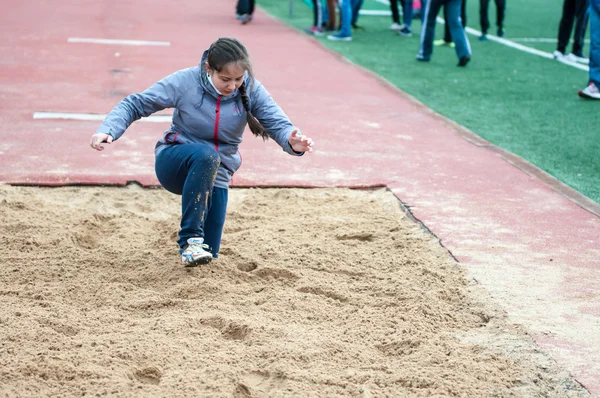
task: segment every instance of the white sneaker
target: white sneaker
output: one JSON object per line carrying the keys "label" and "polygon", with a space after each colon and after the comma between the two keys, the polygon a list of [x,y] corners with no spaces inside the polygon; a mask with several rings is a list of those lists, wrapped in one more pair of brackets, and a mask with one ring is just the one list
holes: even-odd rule
{"label": "white sneaker", "polygon": [[195,237],[197,238],[190,238],[187,240],[188,246],[184,250],[182,254],[182,263],[187,267],[193,267],[202,264],[207,264],[213,259],[212,254],[209,250],[209,246],[203,243],[203,238]]}
{"label": "white sneaker", "polygon": [[571,53],[567,55],[567,58],[569,61],[576,62],[587,65],[589,64],[589,58],[581,57],[578,56],[572,53]]}
{"label": "white sneaker", "polygon": [[554,60],[555,59],[561,59],[565,57],[567,55],[557,50],[556,49],[553,53]]}
{"label": "white sneaker", "polygon": [[592,82],[590,82],[588,86],[584,89],[581,90],[580,89],[578,93],[580,97],[584,98],[600,100],[600,91],[598,87]]}
{"label": "white sneaker", "polygon": [[392,30],[398,31],[404,28],[404,26],[403,24],[401,25],[395,22],[390,25],[389,29]]}

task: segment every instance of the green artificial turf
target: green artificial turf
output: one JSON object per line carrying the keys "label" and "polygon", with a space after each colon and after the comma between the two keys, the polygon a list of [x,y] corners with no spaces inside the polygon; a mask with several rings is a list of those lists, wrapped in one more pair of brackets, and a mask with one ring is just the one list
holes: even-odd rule
{"label": "green artificial turf", "polygon": [[[480,42],[476,36],[469,35],[473,56],[471,63],[465,68],[458,68],[454,49],[447,47],[435,47],[431,62],[421,63],[415,60],[419,44],[420,20],[413,21],[413,37],[401,37],[388,29],[391,22],[391,16],[361,16],[358,24],[366,29],[353,32],[353,42],[331,42],[324,37],[318,39],[327,47],[342,54],[351,61],[375,72],[437,112],[462,125],[486,140],[527,160],[593,200],[600,204],[600,101],[581,100],[577,95],[577,90],[584,87],[588,80],[588,72],[517,50],[492,41]],[[508,6],[505,26],[507,38],[555,38],[561,13],[562,0],[510,0]],[[312,10],[299,0],[294,1],[293,16],[289,15],[289,0],[261,0],[259,6],[284,22],[301,30],[310,27],[312,20]],[[478,1],[467,0],[467,25],[479,31]],[[548,52],[554,51],[555,43],[521,42],[521,44]],[[374,0],[366,0],[363,9],[385,10],[389,7]],[[490,21],[495,21],[495,9],[493,0],[490,4]],[[436,38],[442,38],[443,25],[437,25]],[[585,52],[589,52],[589,43],[585,43]],[[491,28],[489,34],[495,34],[495,28]]]}

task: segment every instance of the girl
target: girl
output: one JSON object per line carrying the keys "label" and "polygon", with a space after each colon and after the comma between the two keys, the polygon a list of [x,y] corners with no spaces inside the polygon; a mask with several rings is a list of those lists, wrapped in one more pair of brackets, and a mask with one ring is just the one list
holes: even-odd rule
{"label": "girl", "polygon": [[119,138],[134,121],[166,108],[174,108],[172,124],[157,143],[155,149],[155,169],[158,180],[164,188],[175,194],[182,195],[182,215],[178,241],[183,265],[190,266],[209,263],[213,257],[218,257],[227,204],[229,181],[242,162],[237,148],[242,141],[242,135],[247,123],[254,135],[265,139],[272,138],[289,154],[299,156],[313,151],[313,141],[300,133],[262,85],[254,77],[247,50],[238,40],[230,38],[219,38],[205,51],[198,66],[177,71],[161,80],[143,92],[129,95],[113,108],[91,139],[90,146],[97,150],[104,150],[102,143],[111,143]]}

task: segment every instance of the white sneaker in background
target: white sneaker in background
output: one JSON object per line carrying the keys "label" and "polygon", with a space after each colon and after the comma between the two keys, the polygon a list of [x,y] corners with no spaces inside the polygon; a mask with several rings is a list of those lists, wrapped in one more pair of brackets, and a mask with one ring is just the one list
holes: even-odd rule
{"label": "white sneaker in background", "polygon": [[563,53],[557,50],[556,49],[553,53],[554,60],[555,59],[561,59],[566,57],[566,54]]}
{"label": "white sneaker in background", "polygon": [[589,64],[589,58],[582,57],[574,54],[572,52],[565,57],[569,60],[573,62],[576,62],[587,65]]}
{"label": "white sneaker in background", "polygon": [[600,91],[598,87],[592,82],[584,89],[580,90],[579,91],[578,93],[580,97],[590,99],[600,100]]}
{"label": "white sneaker in background", "polygon": [[398,31],[404,28],[404,26],[403,24],[401,25],[395,22],[390,25],[389,29],[392,30]]}

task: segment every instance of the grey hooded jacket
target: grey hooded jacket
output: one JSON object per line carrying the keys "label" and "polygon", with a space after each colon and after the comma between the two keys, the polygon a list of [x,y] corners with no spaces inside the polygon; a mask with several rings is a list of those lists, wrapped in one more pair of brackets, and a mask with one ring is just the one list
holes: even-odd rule
{"label": "grey hooded jacket", "polygon": [[[238,150],[246,124],[246,113],[238,89],[226,97],[219,95],[207,78],[205,63],[207,56],[205,51],[199,66],[180,70],[159,81],[141,93],[132,94],[125,98],[112,109],[96,132],[110,134],[116,141],[134,121],[166,108],[174,108],[171,127],[162,135],[155,148],[156,155],[169,144],[203,143],[213,146],[220,155],[221,163],[215,182],[216,187],[227,188],[232,176],[241,165],[241,157]],[[291,147],[288,140],[294,127],[286,115],[258,80],[250,78],[246,72],[244,79],[247,87],[251,112],[259,121],[271,137],[289,154],[298,155]]]}

